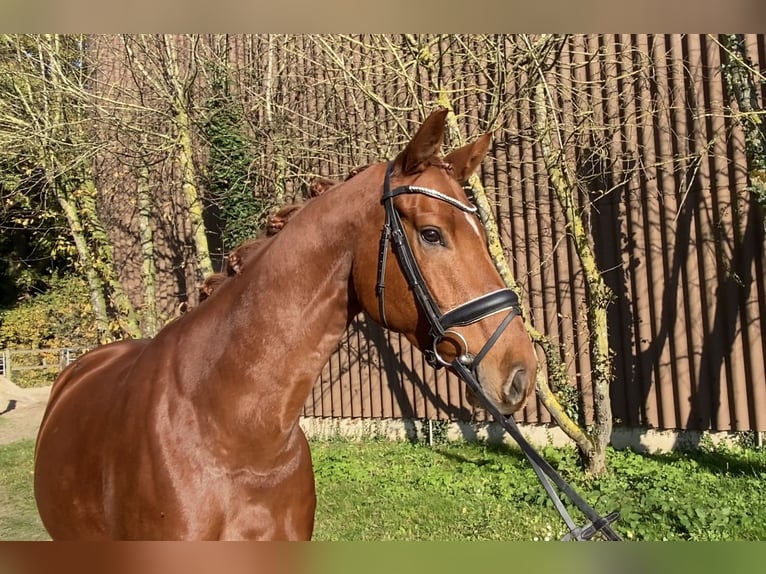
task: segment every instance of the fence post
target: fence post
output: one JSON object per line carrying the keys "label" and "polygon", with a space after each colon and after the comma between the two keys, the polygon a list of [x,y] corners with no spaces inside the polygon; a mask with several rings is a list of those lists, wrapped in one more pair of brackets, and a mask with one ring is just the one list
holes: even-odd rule
{"label": "fence post", "polygon": [[3,349],[0,355],[0,374],[11,380],[11,353],[10,349]]}

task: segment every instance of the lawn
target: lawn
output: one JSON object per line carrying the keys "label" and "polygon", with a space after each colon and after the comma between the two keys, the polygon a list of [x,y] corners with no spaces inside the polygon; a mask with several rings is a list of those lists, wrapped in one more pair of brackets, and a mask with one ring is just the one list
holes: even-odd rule
{"label": "lawn", "polygon": [[[566,530],[528,463],[517,450],[505,446],[495,447],[482,444],[450,443],[433,446],[377,440],[361,443],[338,440],[312,443],[318,498],[315,540],[431,540],[454,541],[479,540],[558,540]],[[586,480],[578,468],[574,449],[544,449],[543,454],[599,513],[620,510],[622,516],[614,528],[627,540],[766,540],[766,449],[708,448],[692,453],[649,455],[610,450],[608,454],[609,473],[600,479]],[[0,447],[0,540],[30,540],[46,538],[32,499],[32,440]],[[576,509],[570,510],[575,518],[582,518]]]}
{"label": "lawn", "polygon": [[44,540],[48,538],[37,513],[33,495],[33,458],[34,440],[23,440],[7,445],[0,446],[0,540]]}

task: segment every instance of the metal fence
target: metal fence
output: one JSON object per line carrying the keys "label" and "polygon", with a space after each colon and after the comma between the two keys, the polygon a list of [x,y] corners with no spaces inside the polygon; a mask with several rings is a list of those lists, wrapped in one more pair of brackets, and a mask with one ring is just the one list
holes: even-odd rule
{"label": "metal fence", "polygon": [[50,349],[0,349],[0,375],[5,377],[12,381],[30,373],[46,373],[53,376],[72,362],[78,357],[88,350],[84,348],[72,348]]}

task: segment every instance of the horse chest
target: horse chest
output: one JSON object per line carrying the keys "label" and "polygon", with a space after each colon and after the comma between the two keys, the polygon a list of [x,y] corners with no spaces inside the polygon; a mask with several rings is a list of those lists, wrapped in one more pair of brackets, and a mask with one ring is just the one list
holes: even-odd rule
{"label": "horse chest", "polygon": [[[139,532],[119,537],[242,540],[309,540],[312,534],[316,500],[312,465],[308,450],[300,442],[282,454],[279,465],[271,462],[263,467],[256,465],[235,465],[225,457],[220,458],[200,456],[199,452],[171,461],[164,461],[160,468],[154,468],[149,478],[154,496],[140,507],[123,507],[120,520],[124,526],[126,516],[133,514],[135,518],[131,521]],[[148,483],[142,490],[146,492],[150,490]],[[187,465],[183,468],[180,461],[185,459]]]}

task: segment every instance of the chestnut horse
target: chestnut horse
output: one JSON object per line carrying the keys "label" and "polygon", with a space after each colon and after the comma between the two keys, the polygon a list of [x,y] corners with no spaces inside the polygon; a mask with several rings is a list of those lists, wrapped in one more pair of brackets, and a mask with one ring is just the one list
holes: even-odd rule
{"label": "chestnut horse", "polygon": [[[439,110],[429,116],[393,162],[374,165],[305,204],[286,227],[248,258],[240,273],[223,280],[205,303],[165,326],[152,340],[125,340],[93,349],[65,369],[56,380],[38,435],[35,454],[35,496],[42,521],[53,539],[196,539],[306,540],[312,537],[316,500],[310,450],[298,420],[314,383],[354,316],[364,310],[373,320],[404,336],[420,349],[436,355],[442,365],[483,355],[474,372],[484,392],[504,414],[521,408],[534,386],[537,359],[522,321],[500,312],[516,306],[488,255],[485,234],[461,185],[480,165],[490,143],[488,134],[442,158],[440,154],[447,111]],[[403,264],[399,257],[386,257],[392,216],[397,222],[393,240],[406,242],[414,260]],[[419,294],[427,291],[447,322],[436,336]],[[423,281],[414,287],[405,266],[415,266]]]}

